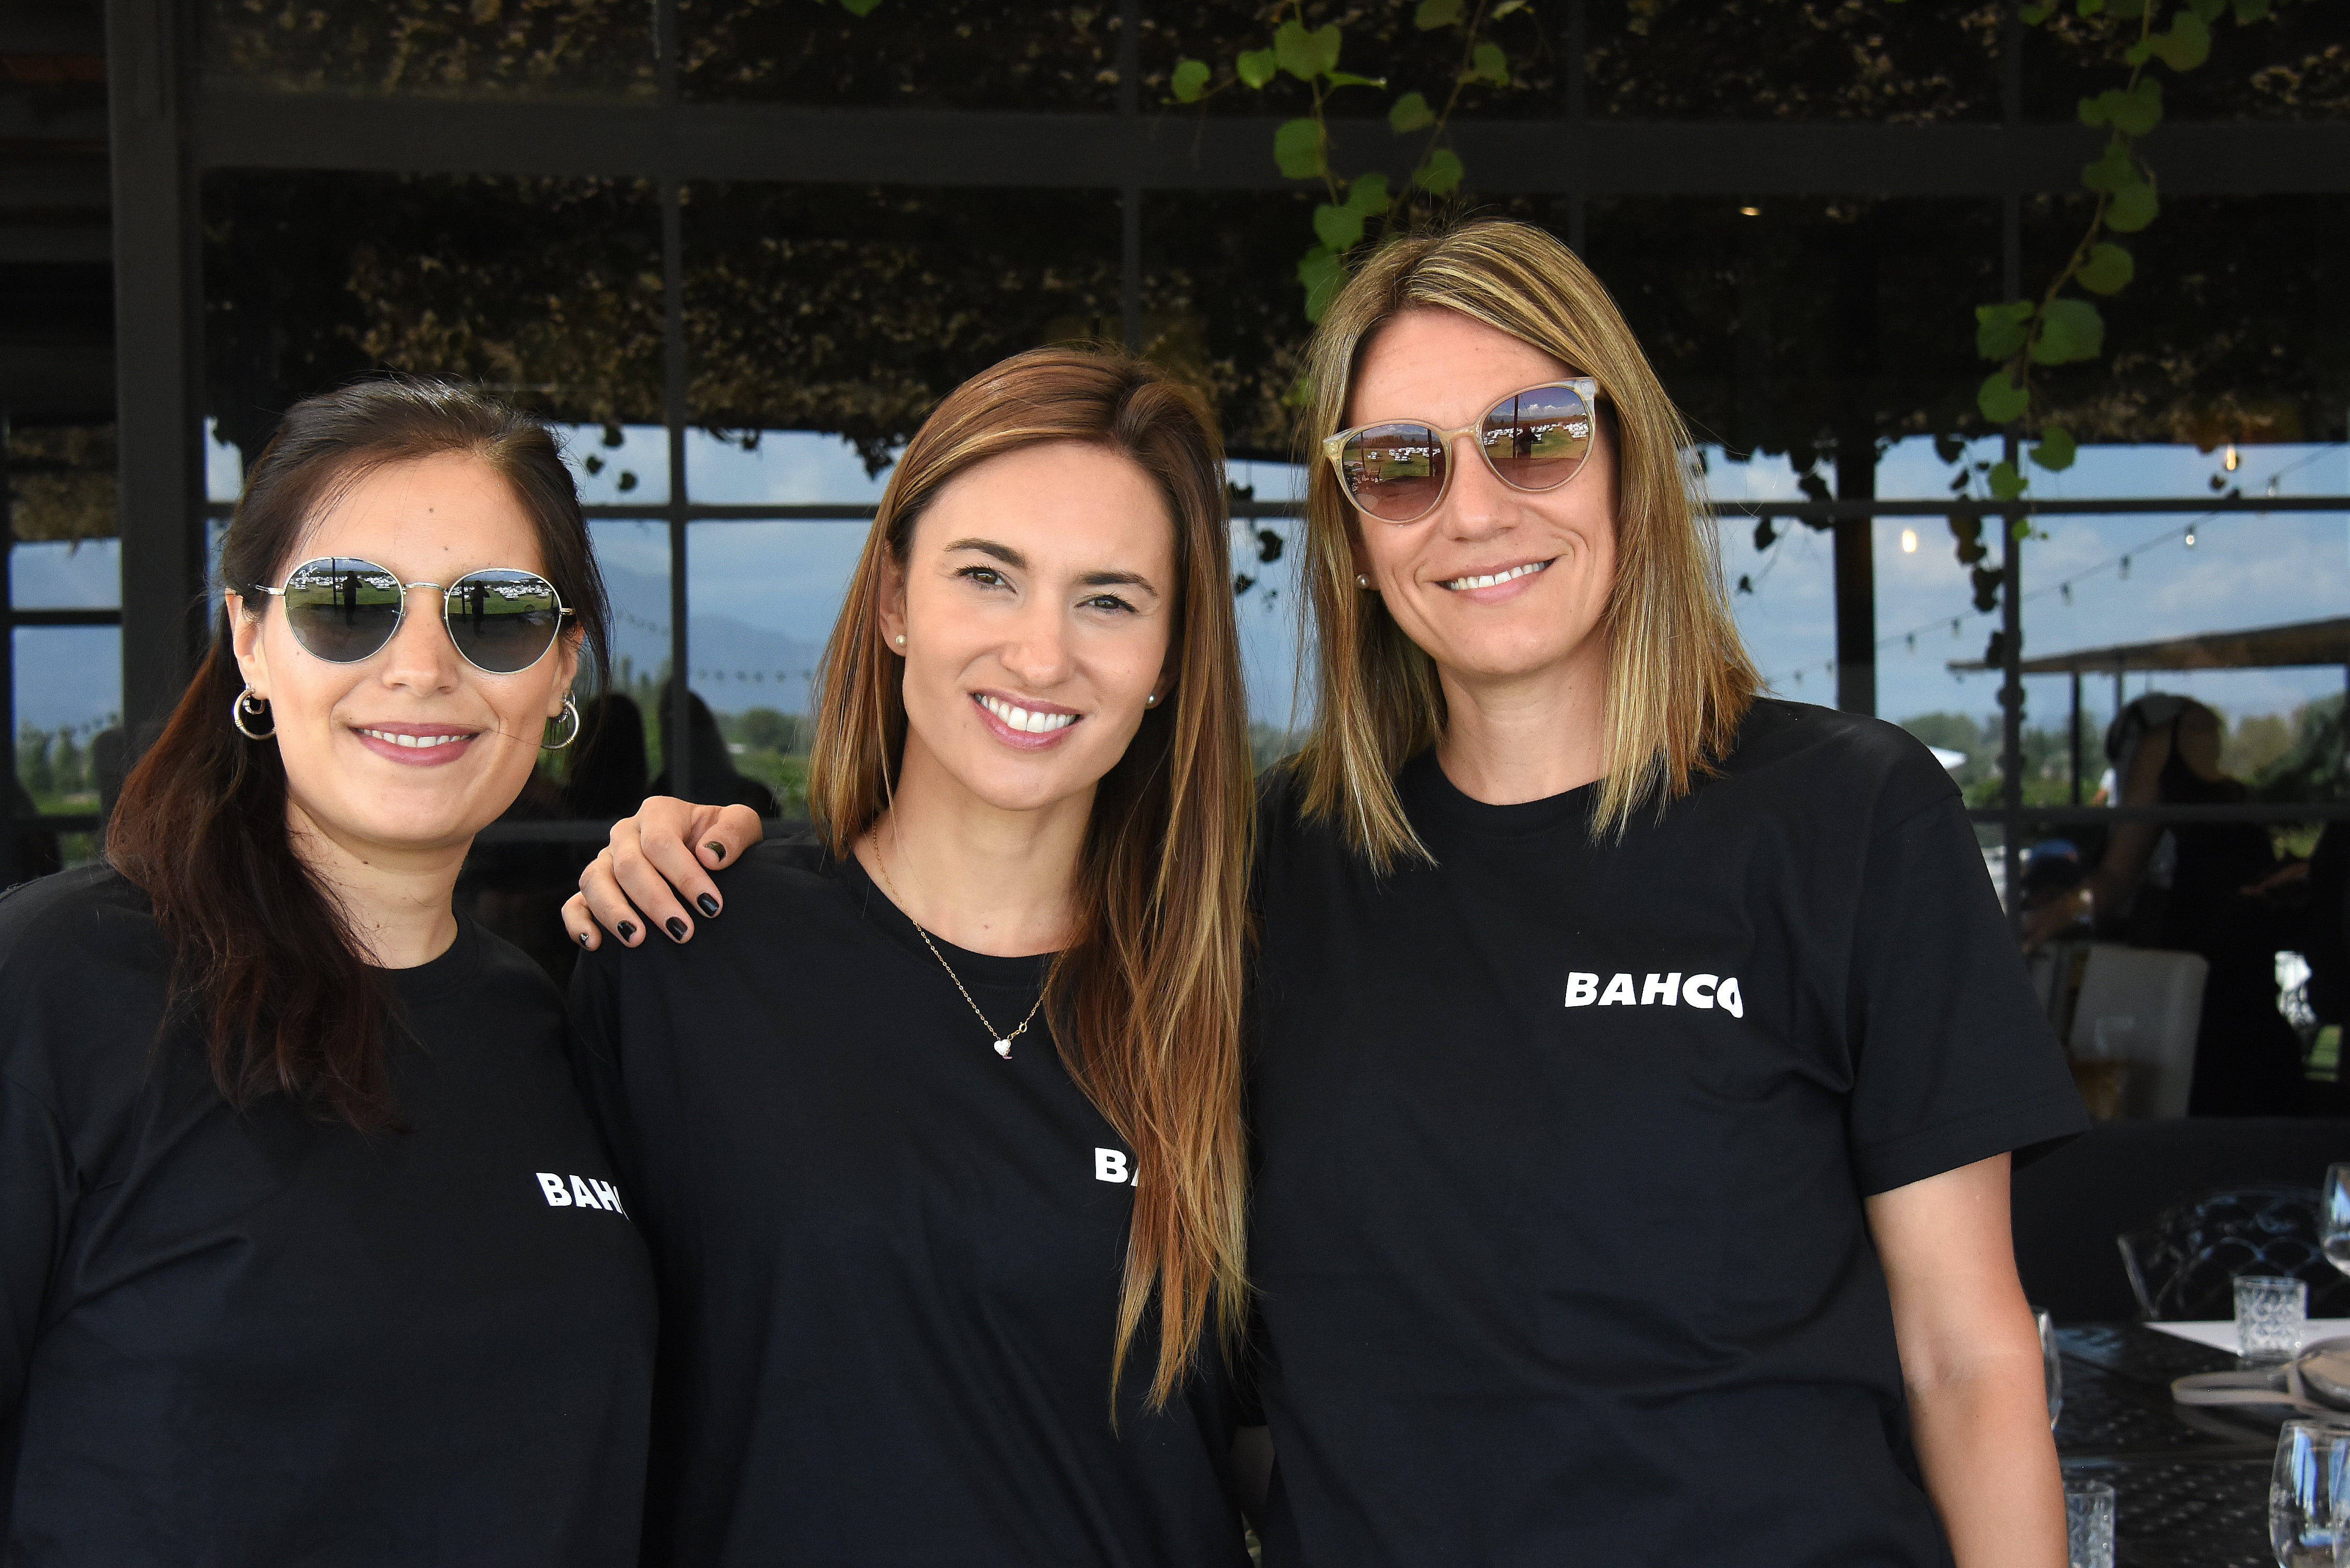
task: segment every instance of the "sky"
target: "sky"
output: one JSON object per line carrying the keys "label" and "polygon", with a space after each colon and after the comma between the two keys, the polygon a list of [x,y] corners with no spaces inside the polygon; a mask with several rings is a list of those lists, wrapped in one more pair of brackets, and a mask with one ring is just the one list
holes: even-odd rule
{"label": "sky", "polygon": [[[2350,614],[2350,513],[2229,515],[2198,521],[2192,548],[2182,542],[2187,518],[2169,515],[2045,518],[2024,545],[2024,643],[2028,654]],[[827,633],[866,529],[858,522],[709,522],[691,526],[688,554],[697,688],[723,711],[757,705],[803,707],[806,670]],[[1939,710],[1985,717],[1996,711],[1996,675],[1953,676],[1947,662],[1980,657],[1995,619],[1977,613],[1944,520],[1881,519],[1875,524],[1880,713],[1894,720]],[[1770,551],[1755,551],[1752,522],[1732,516],[1721,529],[1725,578],[1753,585],[1732,599],[1742,633],[1773,689],[1797,701],[1834,701],[1831,536],[1788,524]],[[698,431],[687,440],[687,471],[694,501],[727,504],[875,503],[883,485],[844,441],[808,432],[765,432],[754,451]],[[101,723],[119,703],[119,651],[110,628],[30,628],[16,632],[19,720],[47,728]],[[1259,580],[1238,602],[1253,719],[1294,727],[1297,636],[1290,555],[1270,567],[1257,563],[1256,531],[1276,524],[1234,525],[1235,566]],[[2066,472],[2033,472],[2033,494],[2043,497],[2206,497],[2223,457],[2185,446],[2087,447]],[[668,638],[667,551],[663,526],[652,522],[598,522],[595,543],[612,576],[620,650],[652,658]],[[591,425],[564,432],[586,502],[657,506],[668,497],[665,442],[658,427],[628,427],[615,449]],[[111,541],[16,546],[12,585],[19,607],[119,604],[119,546]],[[2237,721],[2344,691],[2340,669],[2168,674],[2157,685],[2197,696]],[[2350,494],[2350,450],[2338,444],[2245,446],[2230,482],[2245,494]],[[1703,450],[1706,484],[1717,499],[1800,498],[1799,477],[1782,458],[1730,462],[1718,448]],[[1883,498],[1945,498],[1953,471],[1919,438],[1891,447],[1879,465]],[[1268,501],[1295,494],[1299,472],[1290,464],[1239,463],[1232,477]],[[2064,677],[2027,679],[2028,722],[2058,724],[2069,693]],[[235,448],[208,441],[208,488],[214,500],[233,500],[241,479]],[[2109,680],[2085,682],[2085,707],[2103,719],[2113,707]]]}

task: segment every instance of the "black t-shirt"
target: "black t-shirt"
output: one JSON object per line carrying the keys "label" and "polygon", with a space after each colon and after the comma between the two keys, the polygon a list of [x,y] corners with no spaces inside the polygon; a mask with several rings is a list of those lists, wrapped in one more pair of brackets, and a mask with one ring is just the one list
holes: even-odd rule
{"label": "black t-shirt", "polygon": [[560,997],[536,965],[468,921],[443,957],[392,976],[413,1039],[393,1046],[393,1084],[406,1130],[366,1137],[274,1096],[234,1112],[215,1090],[197,1033],[176,1026],[158,1039],[172,957],[138,888],[100,867],[25,885],[0,903],[0,1531],[9,1564],[172,1565],[618,1565],[635,1562],[656,1323],[650,1267],[566,1064]]}
{"label": "black t-shirt", "polygon": [[1589,839],[1590,787],[1523,805],[1489,806],[1461,794],[1427,753],[1399,781],[1409,817],[1437,860],[1377,878],[1329,828],[1300,826],[1283,790],[1269,791],[1260,884],[1264,937],[1251,1104],[1259,1154],[1252,1258],[1264,1327],[1262,1393],[1278,1454],[1265,1562],[1317,1568],[1700,1562],[1931,1565],[1949,1558],[1912,1455],[1888,1298],[1864,1216],[1863,1197],[2081,1130],[2086,1120],[2019,961],[1954,786],[1923,747],[1892,726],[1815,708],[1759,702],[1721,775],[1600,845]]}
{"label": "black t-shirt", "polygon": [[[1109,1367],[1136,1169],[1128,1149],[1070,1080],[1041,1016],[1003,1060],[938,961],[860,868],[802,837],[763,843],[725,877],[725,913],[702,924],[691,946],[607,944],[575,971],[573,1010],[579,1057],[653,1251],[664,1306],[647,1533],[650,1562],[692,1563],[1223,1567],[1246,1564],[1228,1456],[1236,1414],[1219,1356],[1159,1415],[1141,1408],[1157,1347],[1146,1333],[1129,1353],[1113,1431]],[[1013,1029],[1035,1002],[1046,960],[981,956],[940,941],[939,949],[996,1029]]]}

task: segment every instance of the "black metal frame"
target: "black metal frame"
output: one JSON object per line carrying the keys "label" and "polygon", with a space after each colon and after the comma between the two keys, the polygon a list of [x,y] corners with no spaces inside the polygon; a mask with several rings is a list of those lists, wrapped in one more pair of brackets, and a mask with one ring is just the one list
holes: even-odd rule
{"label": "black metal frame", "polygon": [[[1275,120],[1143,111],[1137,90],[1139,0],[1120,0],[1119,90],[1113,114],[868,110],[681,102],[677,84],[678,0],[657,0],[652,10],[660,88],[654,102],[501,102],[283,94],[203,77],[192,67],[193,0],[106,0],[115,226],[125,730],[133,746],[183,688],[203,638],[205,504],[201,487],[201,289],[196,179],[205,169],[243,168],[647,178],[659,184],[665,307],[664,413],[670,462],[669,500],[658,506],[589,507],[589,515],[665,520],[671,554],[672,782],[687,787],[688,524],[706,519],[868,518],[871,507],[697,505],[688,492],[679,195],[686,181],[727,180],[988,187],[1007,184],[1100,191],[1120,207],[1123,332],[1139,339],[1142,205],[1149,191],[1292,189],[1265,153]],[[1566,196],[1571,244],[1583,245],[1587,199],[1617,195],[1984,197],[2000,203],[2003,292],[2019,296],[2022,197],[2072,191],[2100,138],[2080,126],[2024,121],[2021,64],[2025,31],[2011,7],[2004,32],[2000,121],[1900,127],[1843,122],[1631,123],[1589,119],[1582,69],[1585,0],[1562,0],[1567,48],[1561,118],[1459,125],[1453,134],[1482,192]],[[1997,515],[2003,523],[2002,805],[1973,815],[2005,826],[2009,887],[2017,885],[2022,826],[2053,815],[2022,806],[2021,520],[2031,514],[2350,511],[2350,497],[2032,503],[1877,499],[1870,493],[1832,501],[1728,503],[1725,513],[1804,519],[1838,533],[1837,662],[1855,670],[1845,705],[1874,709],[1874,602],[1861,555],[1871,518],[1891,515]],[[2350,193],[2350,124],[2169,124],[2149,140],[2168,194]],[[1381,122],[1340,120],[1332,134],[1352,156],[1390,160],[1398,145]],[[17,612],[13,624],[106,624],[112,611]],[[1236,505],[1243,518],[1293,514],[1281,502]],[[2334,819],[2335,808],[2310,806],[2279,814]]]}

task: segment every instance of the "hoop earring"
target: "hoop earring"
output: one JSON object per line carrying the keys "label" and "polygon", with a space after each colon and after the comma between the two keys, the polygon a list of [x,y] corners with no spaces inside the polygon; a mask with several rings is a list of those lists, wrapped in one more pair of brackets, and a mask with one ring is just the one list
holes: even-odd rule
{"label": "hoop earring", "polygon": [[[258,696],[248,682],[232,705],[232,722],[234,728],[247,739],[256,741],[271,738],[275,732],[274,717],[267,699]],[[247,718],[258,719],[265,716],[271,718],[269,729],[257,732],[248,727]]]}
{"label": "hoop earring", "polygon": [[581,716],[571,696],[567,694],[563,705],[563,713],[548,722],[556,723],[567,717],[570,722],[568,732],[559,742],[542,740],[542,750],[562,750],[570,746],[577,738],[582,725]]}

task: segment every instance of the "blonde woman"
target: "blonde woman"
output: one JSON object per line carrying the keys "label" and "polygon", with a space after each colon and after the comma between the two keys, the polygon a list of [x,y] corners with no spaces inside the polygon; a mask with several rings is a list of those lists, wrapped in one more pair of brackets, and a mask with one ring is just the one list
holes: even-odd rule
{"label": "blonde woman", "polygon": [[575,926],[587,947],[573,999],[582,1063],[654,1255],[663,1306],[648,1521],[649,1561],[695,1563],[1071,1563],[1239,1568],[1247,1563],[1230,1459],[1238,1411],[1222,1347],[1242,1309],[1241,950],[1250,794],[1219,445],[1199,399],[1137,360],[1050,349],[1011,358],[950,394],[910,443],[891,479],[827,650],[808,786],[816,834],[760,846],[716,883],[693,888],[707,923],[694,946],[684,910],[655,911],[666,940],[617,920],[618,945]]}
{"label": "blonde woman", "polygon": [[[1263,937],[1253,1006],[1252,1271],[1263,1327],[1262,1395],[1276,1455],[1264,1562],[1314,1568],[1709,1561],[2054,1568],[2065,1561],[2064,1511],[2033,1324],[2015,1279],[2007,1226],[2010,1157],[2085,1127],[2066,1068],[2030,992],[1955,790],[1925,749],[1888,724],[1762,698],[1723,600],[1711,524],[1689,492],[1685,429],[1611,300],[1563,244],[1526,225],[1491,222],[1382,247],[1331,304],[1313,344],[1308,572],[1317,661],[1315,732],[1267,799],[1256,866]],[[646,830],[673,857],[674,808]],[[651,889],[632,838],[628,886]]]}

